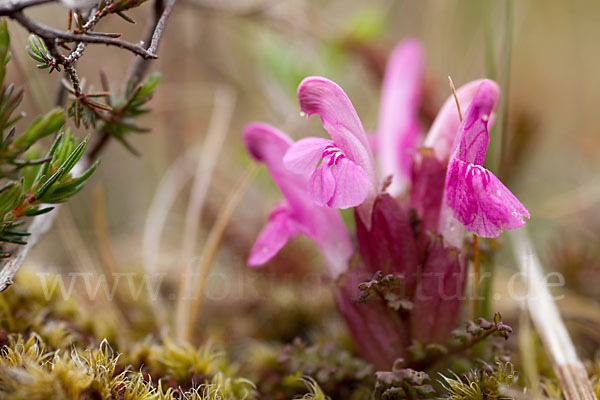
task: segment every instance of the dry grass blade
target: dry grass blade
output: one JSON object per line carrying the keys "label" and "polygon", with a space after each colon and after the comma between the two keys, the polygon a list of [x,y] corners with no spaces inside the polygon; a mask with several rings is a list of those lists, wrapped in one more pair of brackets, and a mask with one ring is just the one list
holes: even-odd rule
{"label": "dry grass blade", "polygon": [[197,278],[193,283],[193,290],[194,296],[190,311],[190,321],[186,335],[189,338],[202,302],[204,289],[206,280],[210,271],[211,266],[218,249],[222,236],[238,205],[257,172],[258,168],[255,164],[251,164],[247,169],[231,194],[226,204],[220,209],[215,222],[211,230],[206,244],[200,260],[199,274]]}
{"label": "dry grass blade", "polygon": [[[110,288],[116,288],[115,277],[118,271],[118,265],[110,242],[110,238],[106,218],[104,191],[102,185],[98,184],[94,187],[93,196],[93,224],[96,237],[100,261],[106,280]],[[123,297],[117,288],[114,292],[114,299],[117,304],[117,308],[124,320],[130,325],[132,325],[132,321],[127,310],[129,309],[127,301]]]}
{"label": "dry grass blade", "polygon": [[[183,156],[179,158],[169,167],[160,182],[150,205],[145,222],[142,241],[143,265],[148,278],[155,284],[160,273],[158,266],[161,253],[161,238],[167,221],[169,213],[179,194],[191,178],[193,171],[193,156],[197,155],[199,151],[198,147],[193,147]],[[158,326],[166,326],[168,322],[167,311],[160,299],[152,296],[154,316]]]}
{"label": "dry grass blade", "polygon": [[[190,263],[193,259],[198,235],[200,217],[209,187],[233,114],[235,103],[235,95],[232,89],[227,86],[218,86],[215,95],[215,104],[201,153],[199,154],[197,167],[186,214],[179,263],[179,276],[178,295],[176,309],[175,331],[182,335],[189,330],[189,299],[191,295],[190,277],[192,272]],[[179,335],[178,339],[185,339]]]}
{"label": "dry grass blade", "polygon": [[[78,274],[82,274],[83,278],[84,288],[81,293],[87,293],[89,302],[101,301],[107,307],[103,310],[112,316],[120,322],[122,327],[129,330],[131,326],[131,320],[125,313],[122,302],[113,302],[108,290],[95,290],[91,289],[91,285],[84,276],[90,277],[97,274],[100,268],[95,260],[90,253],[88,248],[78,228],[70,209],[67,207],[61,210],[60,216],[57,219],[55,227],[61,240],[64,244],[73,266]],[[115,283],[107,278],[107,283],[105,288],[116,288]]]}
{"label": "dry grass blade", "polygon": [[553,368],[558,378],[566,400],[587,400],[596,399],[594,392],[583,365],[577,356],[575,348],[554,301],[546,285],[542,267],[538,257],[524,228],[510,232],[513,245],[514,253],[522,273],[527,278],[528,295],[526,300],[528,309],[537,331],[553,364]]}

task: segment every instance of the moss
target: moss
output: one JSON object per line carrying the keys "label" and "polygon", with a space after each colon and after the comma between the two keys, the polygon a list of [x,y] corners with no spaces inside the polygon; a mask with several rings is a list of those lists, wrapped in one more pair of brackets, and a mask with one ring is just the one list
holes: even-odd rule
{"label": "moss", "polygon": [[309,393],[305,394],[302,398],[304,400],[325,400],[330,399],[324,393],[318,384],[315,380],[309,377],[302,378],[302,380],[305,383],[309,390]]}
{"label": "moss", "polygon": [[510,362],[504,361],[499,361],[493,366],[485,364],[480,368],[474,370],[460,377],[456,375],[452,377],[442,376],[442,384],[447,393],[444,398],[451,400],[479,400],[510,399],[510,396],[506,396],[501,393],[502,388],[512,386],[517,380],[517,374],[514,367]]}
{"label": "moss", "polygon": [[[167,334],[156,336],[147,329],[148,317],[140,318],[141,323],[124,326],[116,314],[98,312],[107,302],[87,302],[75,291],[68,299],[50,291],[54,278],[48,274],[45,281],[32,272],[22,269],[14,286],[0,296],[0,395],[2,399],[155,400],[246,400],[261,399],[276,400],[301,399],[324,400],[330,397],[351,400],[377,398],[377,393],[386,393],[387,398],[403,398],[410,390],[396,390],[395,374],[384,391],[377,392],[377,376],[387,376],[385,372],[379,372],[356,355],[331,302],[326,296],[316,298],[309,304],[292,284],[284,284],[278,290],[261,292],[267,305],[258,307],[255,298],[222,312],[203,316],[192,344],[177,341]],[[501,399],[506,385],[519,392],[514,365],[506,360],[489,364],[468,362],[462,368],[457,366],[462,357],[450,357],[440,368],[425,370],[433,378],[441,368],[451,368],[438,383],[434,378],[430,383],[435,393],[417,389],[418,398],[474,399]],[[553,377],[543,375],[542,387],[546,398],[560,398],[561,392]],[[587,364],[596,392],[600,395],[600,362]],[[126,303],[126,307],[138,310],[129,314],[141,314],[148,304],[143,301]],[[489,360],[498,359],[500,352],[485,342]],[[212,336],[215,326],[219,326],[217,335]],[[233,321],[227,332],[227,321]],[[295,332],[296,340],[288,339]]]}

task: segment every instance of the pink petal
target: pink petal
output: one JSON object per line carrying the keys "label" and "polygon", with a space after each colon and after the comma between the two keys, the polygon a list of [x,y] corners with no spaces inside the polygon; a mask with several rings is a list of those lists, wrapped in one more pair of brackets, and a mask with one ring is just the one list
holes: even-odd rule
{"label": "pink petal", "polygon": [[[342,88],[335,83],[325,78],[319,77],[308,77],[301,82],[298,88],[297,93],[301,110],[309,117],[314,114],[319,115],[325,128],[332,137],[337,146],[341,148],[344,152],[354,160],[355,153],[359,153],[368,148],[368,141],[361,122],[350,100]],[[358,145],[361,145],[365,149],[345,148],[345,145],[352,141],[345,136],[350,135],[356,139]]]}
{"label": "pink petal", "polygon": [[336,186],[336,182],[331,168],[327,164],[326,162],[322,162],[320,166],[314,171],[310,178],[308,186],[310,196],[315,203],[320,206],[324,206],[328,204],[334,193]]}
{"label": "pink petal", "polygon": [[378,129],[380,148],[380,168],[383,176],[395,176],[388,190],[393,195],[399,194],[407,184],[410,176],[411,156],[419,140],[421,129],[419,125],[417,115],[421,97],[421,86],[424,69],[424,49],[416,39],[407,39],[398,44],[391,55],[387,65],[383,82],[381,97]]}
{"label": "pink petal", "polygon": [[302,139],[293,144],[286,153],[283,159],[285,167],[292,172],[308,174],[313,172],[318,165],[322,157],[323,150],[329,145],[334,144],[331,140],[320,138],[311,137]]}
{"label": "pink petal", "polygon": [[[253,123],[246,126],[243,132],[244,143],[250,154],[254,159],[265,163],[272,178],[285,198],[285,203],[289,209],[290,220],[284,225],[282,220],[278,226],[275,222],[269,222],[258,240],[250,260],[255,265],[260,264],[261,259],[268,259],[283,245],[291,233],[292,225],[295,221],[298,232],[304,234],[316,243],[328,264],[330,275],[335,278],[347,269],[348,262],[354,251],[349,234],[338,212],[328,207],[321,207],[315,204],[310,197],[307,188],[309,180],[309,176],[292,173],[284,166],[283,157],[293,143],[289,137],[270,125],[261,123]],[[275,221],[276,214],[273,210],[272,216]]]}
{"label": "pink petal", "polygon": [[336,146],[342,150],[346,157],[362,168],[369,178],[370,184],[368,190],[368,195],[359,209],[359,215],[370,228],[372,207],[379,185],[373,157],[366,134],[353,106],[345,92],[335,83],[325,78],[319,77],[308,77],[301,82],[298,88],[298,96],[301,110],[309,116],[313,114],[319,114],[324,127],[332,138]]}
{"label": "pink petal", "polygon": [[[454,98],[451,94],[444,103],[432,125],[424,141],[424,147],[433,148],[436,156],[440,161],[444,161],[449,157],[460,123]],[[486,81],[491,85],[497,99],[500,94],[500,88],[495,82],[488,80],[475,80],[464,85],[457,90],[457,95],[461,108],[464,112],[470,104],[472,99],[482,82]],[[490,125],[493,121],[494,117],[493,111],[489,119]]]}
{"label": "pink petal", "polygon": [[294,142],[286,135],[270,125],[263,123],[254,122],[246,125],[242,133],[243,141],[250,155],[257,161],[262,161],[268,164],[274,162],[279,165],[281,164],[281,157]]}
{"label": "pink petal", "polygon": [[448,206],[454,210],[455,217],[465,226],[467,230],[479,236],[493,238],[498,237],[501,231],[515,229],[525,224],[524,217],[530,218],[529,212],[509,190],[491,172],[480,166],[460,160],[456,160],[450,164],[446,181],[446,198]]}
{"label": "pink petal", "polygon": [[483,165],[488,144],[489,144],[488,123],[491,113],[496,105],[498,100],[497,85],[491,83],[491,81],[483,81],[478,89],[469,106],[464,113],[463,121],[458,130],[451,157],[455,157],[467,162],[473,163],[477,165]]}
{"label": "pink petal", "polygon": [[328,204],[330,207],[342,209],[358,206],[364,202],[368,194],[370,181],[367,174],[363,169],[351,161],[345,158],[341,158],[331,170],[335,181],[335,191]]}
{"label": "pink petal", "polygon": [[248,265],[256,267],[264,265],[267,262],[285,245],[290,238],[299,233],[298,226],[291,215],[291,211],[287,202],[283,201],[277,204],[270,215],[267,223],[259,235],[251,251],[247,261]]}

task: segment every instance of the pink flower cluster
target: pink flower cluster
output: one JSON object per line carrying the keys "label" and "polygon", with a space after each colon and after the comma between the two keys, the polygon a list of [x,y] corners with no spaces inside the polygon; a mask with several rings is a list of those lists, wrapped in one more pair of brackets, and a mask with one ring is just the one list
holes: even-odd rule
{"label": "pink flower cluster", "polygon": [[[268,124],[253,123],[246,126],[242,135],[248,152],[257,162],[264,162],[284,198],[274,209],[251,251],[248,264],[252,266],[264,265],[294,235],[303,234],[312,239],[319,248],[329,267],[329,273],[336,281],[336,301],[360,352],[378,367],[388,368],[396,358],[405,356],[406,349],[414,340],[423,343],[444,342],[459,313],[465,279],[466,259],[462,247],[465,230],[483,237],[497,237],[502,231],[521,227],[530,214],[517,199],[483,164],[489,140],[488,125],[493,122],[500,91],[497,83],[487,80],[472,81],[457,90],[457,98],[466,115],[461,123],[453,97],[445,102],[426,135],[418,117],[425,53],[417,40],[405,40],[396,47],[389,60],[383,83],[378,127],[375,139],[378,151],[374,154],[362,124],[348,96],[336,83],[321,77],[307,77],[298,86],[299,109],[308,116],[318,114],[331,139],[311,137],[294,142],[287,136]],[[355,301],[360,293],[359,284],[379,272],[401,277],[402,284],[398,295],[412,304],[409,310],[392,310],[382,302],[371,301],[361,305]],[[350,234],[336,209],[354,208],[358,249],[354,248]],[[349,261],[356,252],[360,260],[350,268]]]}

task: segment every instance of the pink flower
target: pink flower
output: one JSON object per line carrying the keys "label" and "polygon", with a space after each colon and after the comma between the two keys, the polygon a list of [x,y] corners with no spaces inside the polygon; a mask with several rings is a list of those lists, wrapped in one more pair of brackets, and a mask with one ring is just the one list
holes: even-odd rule
{"label": "pink flower", "polygon": [[[454,97],[450,95],[443,104],[434,121],[423,143],[423,147],[432,148],[436,157],[441,161],[445,162],[450,155],[461,122],[459,118]],[[500,90],[496,83],[489,80],[480,79],[469,82],[461,87],[457,90],[457,97],[462,109],[466,110],[469,106],[479,87],[484,81],[489,83],[497,93],[496,100],[499,95]],[[490,113],[488,122],[492,125],[495,115],[496,102]]]}
{"label": "pink flower", "polygon": [[449,161],[445,184],[445,199],[449,208],[453,210],[454,215],[465,227],[469,231],[483,237],[497,238],[502,231],[515,229],[525,224],[524,217],[530,218],[530,214],[514,195],[489,171],[483,167],[486,150],[489,143],[488,122],[492,111],[499,95],[499,90],[496,85],[490,81],[482,81],[473,99],[466,112],[457,134]]}
{"label": "pink flower", "polygon": [[301,111],[309,117],[313,114],[320,115],[323,125],[333,140],[314,138],[303,139],[293,144],[284,156],[284,164],[292,172],[309,175],[308,190],[311,199],[318,205],[341,209],[356,207],[360,218],[370,228],[372,208],[379,185],[372,153],[363,127],[350,100],[342,89],[332,81],[321,77],[308,77],[301,82],[298,88],[298,95]]}
{"label": "pink flower", "polygon": [[289,239],[299,234],[304,234],[316,243],[327,262],[332,276],[336,277],[347,269],[348,262],[353,253],[353,250],[349,234],[336,210],[318,205],[311,200],[306,191],[308,177],[290,172],[283,165],[283,156],[294,143],[290,138],[270,125],[259,123],[251,123],[246,126],[243,132],[243,140],[250,155],[258,162],[264,162],[273,180],[279,188],[285,198],[274,207],[265,226],[256,240],[247,263],[252,266],[260,266],[272,258],[285,244]]}
{"label": "pink flower", "polygon": [[412,159],[421,138],[422,130],[417,117],[421,98],[421,85],[424,69],[424,49],[416,39],[406,39],[397,45],[390,56],[387,64],[382,87],[377,135],[379,148],[378,155],[380,170],[383,177],[394,176],[387,191],[394,196],[401,194],[408,184],[411,176]]}

